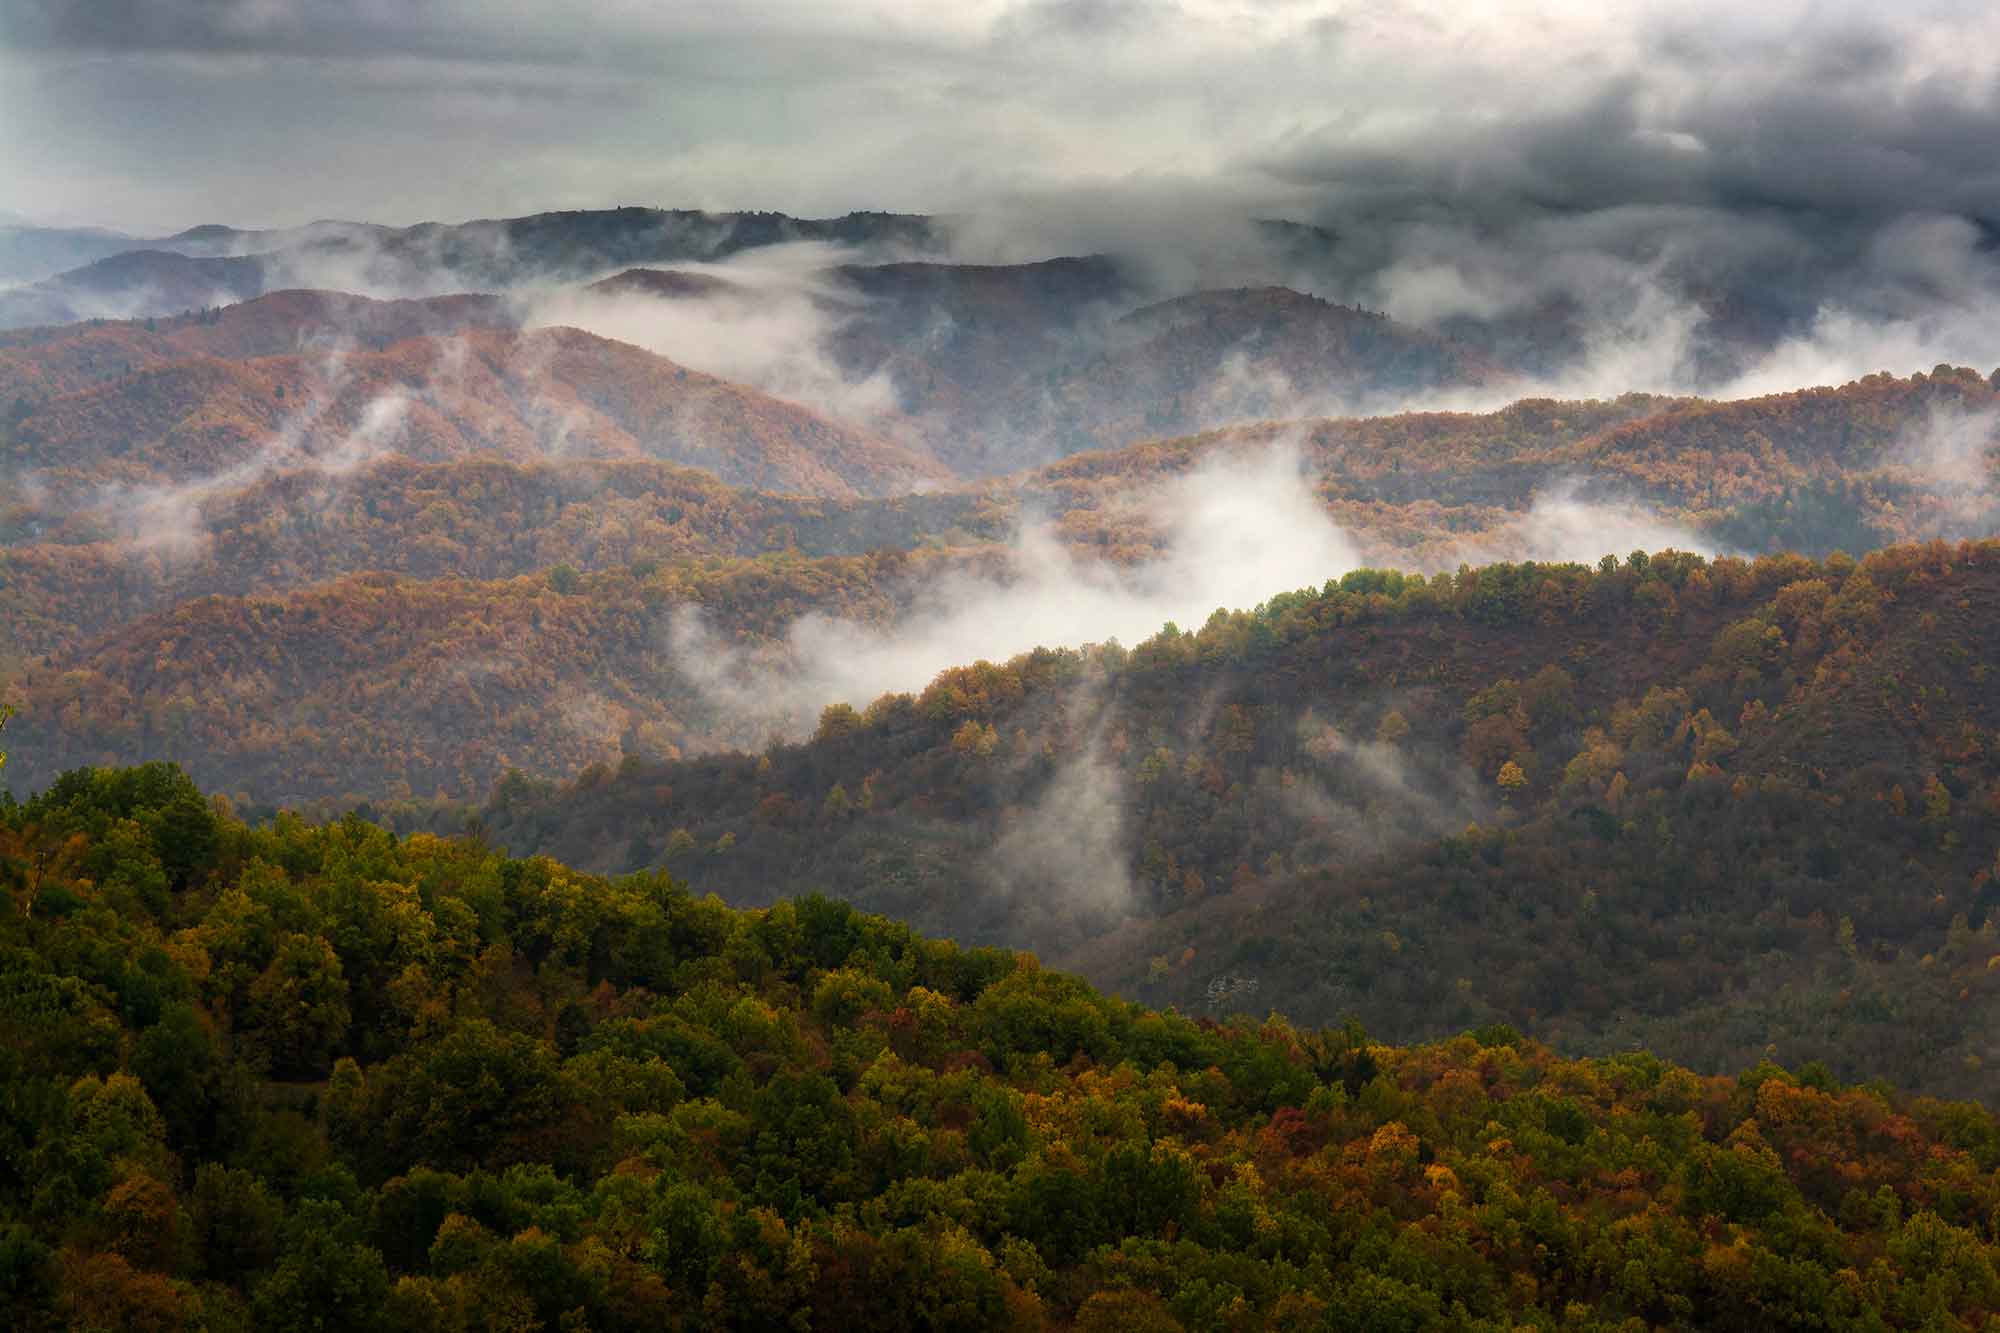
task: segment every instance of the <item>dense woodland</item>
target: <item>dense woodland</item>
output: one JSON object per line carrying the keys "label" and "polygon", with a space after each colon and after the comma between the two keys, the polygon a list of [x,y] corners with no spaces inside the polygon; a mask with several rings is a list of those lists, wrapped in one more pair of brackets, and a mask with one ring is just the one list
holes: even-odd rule
{"label": "dense woodland", "polygon": [[1319,1329],[1732,1327],[1979,1328],[2000,1308],[2000,1125],[1979,1107],[1846,1084],[1819,1064],[1708,1078],[1646,1054],[1569,1060],[1499,1024],[1414,1048],[1377,1044],[1359,1030],[1153,1011],[1108,997],[1019,953],[957,947],[818,896],[737,912],[658,871],[608,880],[497,853],[473,838],[398,837],[364,821],[242,823],[170,766],[76,772],[24,804],[0,804],[0,1008],[0,1294],[9,1327],[94,1329],[831,1328]]}
{"label": "dense woodland", "polygon": [[[512,775],[475,819],[487,837],[608,871],[660,864],[744,903],[815,887],[939,934],[1040,951],[1119,991],[1208,1013],[1273,1008],[1312,1023],[1354,1016],[1398,1041],[1499,1021],[1575,1049],[1611,1051],[1636,1041],[1711,1072],[1752,1063],[1766,1051],[1931,1090],[1991,1097],[2000,1089],[2000,916],[2000,695],[1988,679],[2000,628],[2000,543],[1889,548],[1861,559],[1632,557],[1598,567],[1498,565],[1427,580],[1365,571],[1124,650],[1048,651],[948,672],[920,694],[827,709],[814,741],[750,754],[594,767],[563,788]],[[408,826],[464,828],[463,811],[406,809]]]}

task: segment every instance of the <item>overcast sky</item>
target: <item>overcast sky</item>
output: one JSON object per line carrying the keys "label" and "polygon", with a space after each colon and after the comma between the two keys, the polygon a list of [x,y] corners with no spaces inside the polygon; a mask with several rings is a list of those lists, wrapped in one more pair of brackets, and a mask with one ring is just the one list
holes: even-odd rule
{"label": "overcast sky", "polygon": [[0,0],[0,210],[43,220],[160,230],[206,220],[270,226],[332,216],[401,223],[627,203],[836,213],[856,208],[962,212],[1029,198],[1115,210],[1160,205],[1508,227],[1524,213],[1583,219],[1621,210],[1689,210],[1786,220],[1922,213],[1983,220],[2000,216],[1995,79],[2000,19],[1991,3],[1505,4],[1452,0],[591,0]]}

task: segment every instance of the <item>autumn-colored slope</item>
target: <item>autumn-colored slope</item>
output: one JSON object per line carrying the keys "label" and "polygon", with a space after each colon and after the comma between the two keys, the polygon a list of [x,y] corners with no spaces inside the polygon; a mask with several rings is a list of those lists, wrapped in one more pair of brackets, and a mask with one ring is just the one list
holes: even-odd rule
{"label": "autumn-colored slope", "polygon": [[1050,494],[1059,512],[1093,509],[1143,480],[1182,473],[1213,452],[1285,446],[1296,449],[1336,511],[1357,528],[1402,536],[1390,543],[1420,567],[1454,563],[1453,541],[1518,519],[1538,496],[1567,491],[1606,501],[1635,500],[1737,551],[1862,551],[1887,542],[1983,535],[2000,527],[1999,379],[1965,368],[1943,367],[1904,378],[1881,374],[1845,384],[1726,402],[1632,394],[1606,401],[1527,400],[1495,413],[1421,413],[1260,424],[1084,454],[1047,466],[1022,484]]}
{"label": "autumn-colored slope", "polygon": [[379,349],[411,337],[447,335],[468,328],[509,328],[515,321],[507,304],[499,298],[479,295],[444,296],[421,300],[377,300],[335,292],[295,290],[275,293],[202,312],[158,319],[107,321],[0,333],[0,402],[34,402],[124,377],[138,370],[187,358],[246,359],[345,346]]}
{"label": "autumn-colored slope", "polygon": [[[213,477],[229,490],[245,479],[215,475],[238,464],[345,468],[383,452],[440,460],[487,453],[527,460],[559,447],[587,457],[652,455],[708,469],[735,484],[832,496],[885,493],[949,480],[941,463],[614,345],[551,330],[524,339],[497,331],[441,341],[438,332],[508,320],[506,308],[485,297],[390,303],[296,291],[177,321],[38,331],[0,349],[0,453],[59,488],[63,504],[35,506],[33,487],[17,490],[0,523],[66,542],[117,534],[104,522],[63,525],[94,482],[139,485]],[[1632,396],[1601,403],[1526,402],[1493,414],[1426,413],[1243,426],[1083,455],[1007,485],[1032,503],[1068,515],[1220,449],[1289,444],[1319,473],[1323,492],[1376,560],[1424,565],[1455,562],[1463,539],[1513,522],[1539,494],[1571,488],[1599,498],[1638,499],[1737,548],[1861,549],[1881,541],[1983,532],[1991,470],[1969,447],[1996,395],[1978,373],[1941,367],[1937,373],[1723,403]],[[1079,292],[1118,283],[1116,267],[1062,264],[988,270],[918,265],[859,271],[884,288],[840,336],[865,342],[872,330],[926,342],[912,351],[950,406],[930,424],[965,416],[942,451],[976,473],[1002,457],[974,458],[983,430],[1089,443],[1052,425],[1043,408],[1119,425],[1112,435],[1185,427],[1201,417],[1180,402],[1189,383],[1230,398],[1224,418],[1326,405],[1297,387],[1315,376],[1343,382],[1355,359],[1392,370],[1399,355],[1425,365],[1454,356],[1452,345],[1283,290],[1198,294],[1131,316],[1123,350],[1044,374],[1026,417],[1006,407],[1008,376],[1081,336],[1074,327],[1050,344],[1049,309],[1072,312]],[[399,417],[385,439],[365,414],[388,395]],[[1116,547],[1118,535],[1072,518],[1078,539]],[[272,458],[262,442],[290,432],[299,459]],[[1476,378],[1493,372],[1462,356],[1450,374]],[[995,379],[969,394],[960,372]],[[97,478],[92,457],[118,454]]]}
{"label": "autumn-colored slope", "polygon": [[[1535,498],[1567,483],[1644,496],[1670,518],[1736,546],[1868,550],[1890,536],[1922,534],[1937,515],[1896,469],[1878,466],[1939,419],[1979,420],[1995,395],[1983,378],[1960,371],[1724,405],[1634,397],[1596,403],[1525,402],[1495,414],[1430,414],[1246,428],[1083,455],[982,489],[893,498],[777,497],[725,486],[698,473],[642,457],[500,456],[541,446],[522,429],[523,417],[584,398],[553,354],[528,378],[517,370],[526,349],[576,343],[597,358],[661,365],[633,350],[571,334],[469,334],[458,365],[395,370],[438,350],[418,341],[351,357],[356,370],[284,468],[267,466],[269,448],[244,421],[253,412],[281,422],[272,384],[309,374],[301,358],[184,362],[149,373],[167,386],[193,386],[186,414],[164,438],[145,440],[143,423],[81,438],[142,441],[152,453],[104,457],[79,476],[153,483],[162,464],[202,475],[250,459],[229,484],[110,493],[118,503],[74,513],[23,492],[0,510],[0,579],[11,613],[0,627],[0,661],[35,697],[68,698],[51,682],[93,679],[91,724],[61,754],[133,758],[159,703],[127,673],[157,655],[169,609],[189,597],[287,597],[304,587],[375,569],[431,580],[504,582],[561,567],[640,578],[663,563],[788,552],[805,558],[933,547],[980,559],[1028,513],[1045,515],[1080,557],[1120,562],[1153,556],[1167,535],[1139,498],[1219,453],[1292,445],[1370,564],[1432,570],[1529,550]],[[497,770],[469,715],[413,768],[363,766],[344,776],[303,759],[293,786],[284,749],[247,759],[218,732],[203,778],[237,790],[274,775],[270,796],[379,794],[395,783],[472,798]],[[1772,508],[1694,508],[1679,477],[1703,475],[1695,461],[1739,428],[1789,440],[1791,451],[1745,450],[1744,494],[1773,496]],[[641,702],[652,667],[634,657],[612,672],[621,709],[668,730],[676,746],[743,738],[706,715]],[[348,697],[373,656],[328,661],[310,686],[259,694],[255,672],[234,693],[241,716],[290,715],[306,696]],[[393,451],[343,470],[326,459],[357,433],[345,426],[377,391],[407,392],[410,406],[396,428],[361,441]],[[515,743],[508,755],[531,772],[557,777],[618,752],[602,740],[582,749],[552,730],[545,741]],[[775,600],[799,612],[838,609],[821,592],[842,582],[808,558],[783,564]],[[590,682],[602,659],[591,646],[553,638],[535,645],[556,681]],[[255,619],[227,614],[205,626],[223,660],[256,660]],[[1799,491],[1799,464],[1823,436],[1837,492]],[[437,644],[396,654],[451,656],[458,636],[448,617],[433,626]],[[629,418],[647,411],[606,392],[597,399]],[[1809,423],[1781,431],[1792,410],[1812,414]],[[1818,510],[1786,497],[1831,495]],[[535,384],[527,410],[508,399]],[[607,430],[591,438],[629,448]],[[433,389],[451,370],[458,388]],[[144,401],[108,395],[106,407]],[[128,644],[106,657],[99,642]],[[402,728],[415,710],[390,714]]]}
{"label": "autumn-colored slope", "polygon": [[380,570],[423,578],[508,579],[566,565],[582,572],[788,552],[809,557],[850,556],[931,544],[973,545],[1002,540],[1012,531],[1015,509],[1002,497],[960,491],[853,501],[781,496],[724,486],[707,472],[645,460],[510,461],[486,456],[430,463],[392,456],[341,475],[298,469],[205,497],[183,538],[139,549],[117,539],[119,514],[0,510],[0,528],[18,539],[0,550],[0,584],[11,614],[0,628],[0,660],[55,655],[57,668],[97,638],[193,596],[279,594],[350,574]]}
{"label": "autumn-colored slope", "polygon": [[1885,503],[1903,500],[1913,485],[1984,487],[1993,475],[1994,412],[2000,405],[2000,370],[1989,377],[1969,368],[1941,366],[1906,378],[1880,373],[1839,387],[1819,387],[1730,402],[1690,401],[1654,419],[1631,422],[1570,450],[1568,460],[1694,507],[1718,508],[1730,504],[1771,500],[1799,487],[1845,478],[1873,477]]}
{"label": "autumn-colored slope", "polygon": [[[21,672],[6,695],[24,706],[8,782],[35,783],[77,764],[110,762],[125,753],[174,758],[221,787],[287,801],[434,794],[476,800],[512,765],[565,773],[633,751],[666,753],[727,738],[753,744],[759,737],[733,734],[696,692],[669,638],[676,609],[699,604],[724,637],[763,640],[809,609],[874,621],[886,617],[922,563],[921,558],[887,555],[809,560],[786,556],[634,566],[587,578],[561,568],[547,576],[480,582],[455,577],[424,582],[365,574],[280,594],[197,597],[137,619],[98,641]],[[115,570],[102,581],[125,593]]]}
{"label": "autumn-colored slope", "polygon": [[84,503],[103,484],[204,484],[234,469],[252,469],[251,475],[223,479],[240,483],[273,470],[338,471],[388,453],[429,460],[491,455],[521,461],[548,458],[649,458],[705,468],[728,483],[776,492],[840,496],[894,492],[948,477],[937,463],[788,403],[693,371],[636,348],[566,328],[517,333],[472,329],[449,338],[412,337],[378,351],[340,348],[230,362],[205,356],[168,362],[71,394],[33,403],[6,431],[6,459]]}

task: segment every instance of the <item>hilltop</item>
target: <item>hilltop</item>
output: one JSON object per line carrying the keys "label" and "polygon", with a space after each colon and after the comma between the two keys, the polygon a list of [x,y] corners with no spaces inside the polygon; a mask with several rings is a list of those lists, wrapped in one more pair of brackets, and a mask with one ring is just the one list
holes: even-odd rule
{"label": "hilltop", "polygon": [[377,350],[334,345],[317,352],[227,360],[200,354],[149,365],[85,388],[29,403],[8,428],[1,457],[32,470],[51,493],[84,495],[107,484],[238,486],[278,470],[344,471],[388,453],[425,461],[480,456],[526,461],[545,458],[646,458],[705,467],[726,482],[784,493],[847,496],[902,490],[949,475],[924,456],[739,385],[695,372],[633,347],[568,328],[526,332],[467,327],[450,337],[410,336]]}

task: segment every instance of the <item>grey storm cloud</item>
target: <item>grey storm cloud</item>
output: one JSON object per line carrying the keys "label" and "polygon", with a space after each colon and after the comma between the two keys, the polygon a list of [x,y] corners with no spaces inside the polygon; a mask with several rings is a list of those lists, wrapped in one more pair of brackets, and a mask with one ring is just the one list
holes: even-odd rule
{"label": "grey storm cloud", "polygon": [[[1706,60],[1656,74],[1622,73],[1565,100],[1535,105],[1501,118],[1476,101],[1382,136],[1357,136],[1338,122],[1288,142],[1262,160],[1278,178],[1328,190],[1345,203],[1403,211],[1446,210],[1474,221],[1504,221],[1519,213],[1584,212],[1636,205],[1674,205],[1853,218],[1926,210],[2000,217],[2000,161],[1990,149],[2000,115],[1991,78],[1968,84],[1941,76],[1903,88],[1898,48],[1878,39],[1838,56],[1844,75],[1825,75],[1814,47],[1790,54],[1777,69],[1750,60],[1723,69]],[[1677,48],[1662,41],[1651,52],[1664,63]],[[1695,84],[1682,92],[1661,87],[1684,77]]]}
{"label": "grey storm cloud", "polygon": [[105,54],[146,52],[195,54],[280,55],[358,59],[418,56],[539,63],[620,56],[641,33],[615,22],[599,26],[589,5],[565,14],[552,5],[540,13],[514,5],[477,6],[446,0],[17,0],[7,8],[6,39],[16,49]]}
{"label": "grey storm cloud", "polygon": [[[961,5],[791,0],[571,5],[496,0],[3,0],[0,25],[12,122],[28,131],[13,153],[11,191],[26,194],[58,163],[116,159],[137,105],[151,109],[148,158],[186,184],[125,193],[194,200],[211,142],[269,145],[289,134],[301,150],[349,163],[400,116],[397,152],[427,141],[431,164],[386,163],[357,181],[290,181],[249,206],[347,212],[394,207],[443,218],[481,210],[484,199],[455,197],[467,172],[421,168],[473,159],[492,174],[567,149],[551,188],[613,202],[680,180],[690,192],[765,192],[772,207],[840,206],[894,195],[928,209],[955,210],[1012,190],[1145,183],[1164,175],[1350,217],[1445,218],[1491,227],[1531,214],[1652,206],[1870,214],[1927,210],[1984,218],[1996,212],[1995,18],[1970,5],[1907,6],[1881,18],[1856,5],[1776,5],[1752,21],[1723,5],[1498,5],[1322,0],[973,0]],[[65,211],[88,209],[87,191],[65,191]],[[152,152],[173,131],[185,141],[177,155]],[[33,213],[33,195],[0,204]]]}
{"label": "grey storm cloud", "polygon": [[1844,0],[1483,3],[1458,0],[614,0],[576,7],[535,0],[0,0],[0,212],[143,231],[212,220],[264,226],[336,216],[395,223],[631,203],[830,214],[863,207],[979,216],[966,235],[997,259],[1114,249],[1163,253],[1251,215],[1318,221],[1339,238],[1316,292],[1441,326],[1564,307],[1582,319],[1677,328],[1690,301],[1781,334],[1842,313],[1870,321],[1966,318],[1908,335],[1911,347],[1978,345],[1984,312],[1999,307],[2000,10],[1959,0],[1886,7]]}

